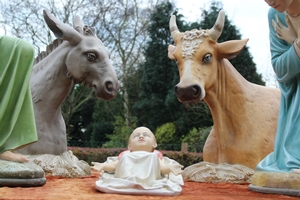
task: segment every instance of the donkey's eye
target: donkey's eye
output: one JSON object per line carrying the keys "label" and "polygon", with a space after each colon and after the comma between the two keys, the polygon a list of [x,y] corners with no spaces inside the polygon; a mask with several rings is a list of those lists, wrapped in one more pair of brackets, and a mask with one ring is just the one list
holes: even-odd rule
{"label": "donkey's eye", "polygon": [[212,56],[211,54],[207,54],[204,56],[202,61],[205,62],[209,62],[211,60]]}
{"label": "donkey's eye", "polygon": [[90,61],[96,61],[97,59],[97,57],[95,53],[87,53],[86,56],[87,54],[87,59]]}

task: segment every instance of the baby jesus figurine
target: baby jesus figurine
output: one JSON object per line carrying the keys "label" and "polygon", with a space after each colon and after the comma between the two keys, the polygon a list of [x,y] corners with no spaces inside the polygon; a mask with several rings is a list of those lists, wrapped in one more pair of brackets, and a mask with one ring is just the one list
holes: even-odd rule
{"label": "baby jesus figurine", "polygon": [[162,156],[162,153],[156,150],[157,144],[154,134],[146,127],[138,127],[131,134],[128,141],[128,150],[123,152],[117,157],[109,157],[105,163],[92,162],[92,169],[105,172],[101,174],[100,180],[96,181],[96,189],[102,192],[110,193],[125,194],[156,195],[173,196],[181,194],[181,185],[183,185],[183,180],[181,175],[183,166],[171,159]]}

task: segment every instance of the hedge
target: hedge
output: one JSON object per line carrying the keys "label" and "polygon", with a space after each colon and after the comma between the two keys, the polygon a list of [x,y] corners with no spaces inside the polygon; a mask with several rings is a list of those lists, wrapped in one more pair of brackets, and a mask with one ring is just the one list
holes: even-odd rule
{"label": "hedge", "polygon": [[[99,162],[105,162],[107,158],[108,157],[115,156],[119,155],[122,151],[127,150],[126,148],[100,148],[72,147],[68,147],[68,150],[71,150],[76,157],[80,160],[86,161],[90,166],[92,161]],[[186,167],[200,162],[203,161],[202,157],[202,153],[183,152],[179,151],[168,151],[160,150],[163,154],[165,156],[171,159],[175,160],[182,165]]]}

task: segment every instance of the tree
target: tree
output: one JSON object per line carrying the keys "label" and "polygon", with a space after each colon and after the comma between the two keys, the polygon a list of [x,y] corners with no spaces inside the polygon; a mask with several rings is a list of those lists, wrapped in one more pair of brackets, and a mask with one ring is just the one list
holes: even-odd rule
{"label": "tree", "polygon": [[94,107],[93,107],[91,123],[87,126],[87,130],[85,134],[85,136],[86,140],[90,141],[92,145],[90,146],[94,146],[101,147],[103,143],[110,141],[109,136],[115,133],[116,131],[115,123],[117,116],[121,116],[117,118],[121,118],[123,122],[124,121],[123,114],[124,114],[123,110],[123,106],[122,102],[121,95],[118,95],[117,97],[110,101],[106,101],[102,100],[97,101]]}
{"label": "tree", "polygon": [[[179,102],[175,102],[174,92],[172,92],[174,86],[178,79],[178,74],[176,65],[169,60],[167,56],[167,48],[171,41],[168,24],[169,22],[169,18],[174,10],[173,5],[169,2],[157,5],[155,11],[150,18],[151,22],[149,25],[148,30],[150,39],[148,41],[144,52],[145,62],[141,67],[140,93],[138,101],[135,104],[133,108],[138,119],[138,125],[148,126],[153,131],[161,124],[174,121],[172,112],[174,111],[169,108],[171,101],[180,106]],[[166,97],[172,93],[173,96]],[[182,21],[178,23],[182,26]]]}
{"label": "tree", "polygon": [[114,45],[113,48],[116,52],[114,58],[117,62],[116,63],[120,72],[120,79],[122,83],[122,87],[120,88],[124,106],[124,114],[125,120],[129,126],[131,121],[129,121],[131,116],[130,112],[129,107],[128,86],[130,83],[130,74],[136,70],[138,65],[143,59],[142,53],[142,49],[147,38],[146,30],[149,22],[149,17],[152,11],[154,4],[150,1],[132,0],[134,1],[118,1],[110,11],[111,12],[105,12],[101,19],[101,22],[103,26],[109,34],[112,44]]}

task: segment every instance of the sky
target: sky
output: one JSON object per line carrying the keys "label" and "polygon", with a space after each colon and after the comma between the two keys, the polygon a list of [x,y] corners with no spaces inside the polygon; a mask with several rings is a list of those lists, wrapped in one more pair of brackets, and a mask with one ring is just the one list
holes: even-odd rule
{"label": "sky", "polygon": [[[264,0],[220,0],[223,4],[223,8],[228,18],[236,27],[239,31],[242,36],[242,39],[249,38],[247,45],[255,63],[257,68],[257,72],[262,74],[265,81],[268,79],[272,79],[265,84],[268,86],[275,86],[274,73],[271,64],[271,57],[269,47],[269,32],[267,15],[269,7]],[[185,16],[185,20],[192,22],[201,19],[201,7],[209,8],[210,0],[175,0],[179,12]]]}

